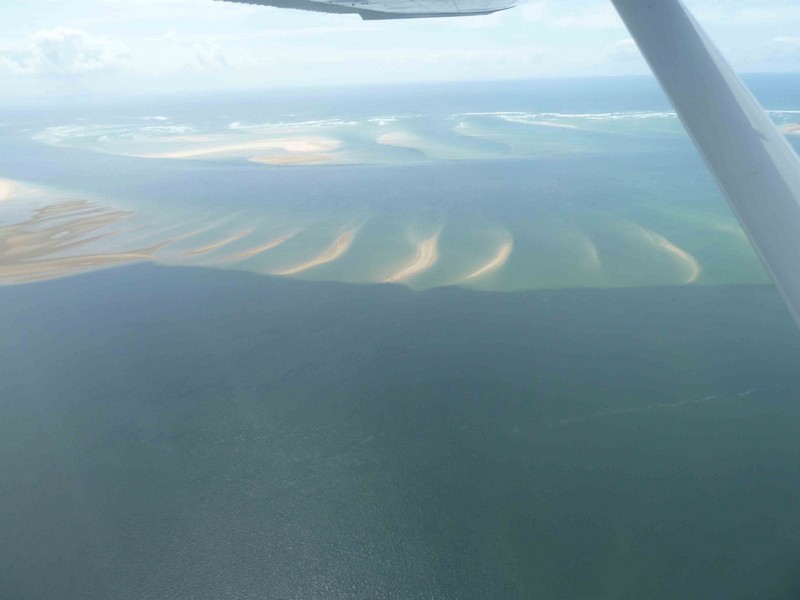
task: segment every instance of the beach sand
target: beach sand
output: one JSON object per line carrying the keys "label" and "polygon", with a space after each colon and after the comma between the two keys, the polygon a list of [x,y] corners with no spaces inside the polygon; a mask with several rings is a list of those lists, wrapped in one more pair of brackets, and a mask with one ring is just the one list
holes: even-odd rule
{"label": "beach sand", "polygon": [[319,154],[329,152],[339,147],[340,142],[334,139],[318,137],[305,137],[301,138],[278,138],[236,143],[217,143],[213,145],[206,145],[169,152],[141,155],[150,158],[162,158],[181,159],[196,158],[206,156],[233,154],[243,154],[255,151],[273,150],[288,153]]}
{"label": "beach sand", "polygon": [[439,233],[421,242],[417,246],[417,250],[416,255],[413,261],[405,267],[385,280],[386,283],[401,281],[407,279],[428,269],[434,265],[438,259],[437,246]]}
{"label": "beach sand", "polygon": [[336,239],[332,245],[311,260],[289,269],[271,273],[275,275],[294,275],[333,261],[342,256],[349,248],[355,236],[355,229],[342,234]]}
{"label": "beach sand", "polygon": [[513,242],[510,241],[503,244],[499,249],[495,256],[487,263],[466,277],[465,281],[475,279],[492,272],[503,266],[511,255],[513,248]]}

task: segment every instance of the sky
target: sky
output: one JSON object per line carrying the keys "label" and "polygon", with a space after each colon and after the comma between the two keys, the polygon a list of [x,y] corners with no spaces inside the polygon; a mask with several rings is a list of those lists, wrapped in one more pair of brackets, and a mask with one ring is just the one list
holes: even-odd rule
{"label": "sky", "polygon": [[[364,22],[356,15],[323,14],[209,0],[1,0],[0,9],[0,102],[18,98],[86,94],[129,94],[235,90],[333,84],[377,84],[426,81],[516,79],[561,76],[610,76],[648,73],[647,67],[608,0],[521,0],[517,8],[483,17]],[[800,72],[800,3],[796,0],[685,0],[737,69],[744,72]]]}

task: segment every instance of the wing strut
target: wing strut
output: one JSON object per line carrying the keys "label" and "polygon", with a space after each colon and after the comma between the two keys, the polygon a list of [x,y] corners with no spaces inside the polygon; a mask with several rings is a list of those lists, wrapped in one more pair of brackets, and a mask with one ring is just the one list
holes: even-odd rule
{"label": "wing strut", "polygon": [[676,111],[716,179],[743,228],[783,297],[796,322],[800,326],[800,160],[788,142],[680,0],[611,0],[672,103]]}

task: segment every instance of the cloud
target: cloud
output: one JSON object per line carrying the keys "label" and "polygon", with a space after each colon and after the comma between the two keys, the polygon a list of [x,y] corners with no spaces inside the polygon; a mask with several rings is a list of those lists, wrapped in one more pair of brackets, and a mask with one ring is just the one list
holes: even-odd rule
{"label": "cloud", "polygon": [[84,31],[63,27],[38,31],[31,36],[27,48],[21,51],[3,53],[0,57],[0,69],[21,75],[70,74],[79,74],[110,69],[126,65],[129,59],[127,49],[118,43],[92,36]]}

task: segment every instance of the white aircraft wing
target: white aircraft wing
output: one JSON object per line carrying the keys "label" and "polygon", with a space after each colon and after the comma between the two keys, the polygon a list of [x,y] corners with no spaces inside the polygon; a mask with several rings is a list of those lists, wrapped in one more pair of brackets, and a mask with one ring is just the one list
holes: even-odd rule
{"label": "white aircraft wing", "polygon": [[752,244],[782,295],[795,321],[800,325],[800,160],[786,139],[680,0],[612,0],[717,181]]}
{"label": "white aircraft wing", "polygon": [[318,12],[346,14],[358,14],[363,20],[375,20],[484,15],[507,9],[516,5],[516,0],[224,0],[222,1],[245,3]]}

